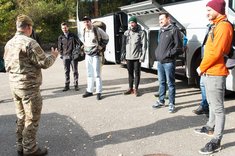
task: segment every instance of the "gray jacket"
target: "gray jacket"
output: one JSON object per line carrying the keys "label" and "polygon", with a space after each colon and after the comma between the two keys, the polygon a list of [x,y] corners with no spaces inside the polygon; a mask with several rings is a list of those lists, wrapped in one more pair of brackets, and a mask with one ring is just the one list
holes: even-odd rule
{"label": "gray jacket", "polygon": [[137,25],[137,28],[133,30],[134,29],[127,29],[129,30],[125,31],[123,41],[122,53],[126,54],[125,57],[126,60],[141,60],[139,61],[143,62],[145,58],[146,48],[146,37],[145,32],[141,29],[140,25]]}

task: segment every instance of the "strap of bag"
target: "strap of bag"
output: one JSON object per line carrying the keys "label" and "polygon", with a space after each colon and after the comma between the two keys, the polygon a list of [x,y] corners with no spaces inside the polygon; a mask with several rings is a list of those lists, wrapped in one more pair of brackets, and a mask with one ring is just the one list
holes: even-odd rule
{"label": "strap of bag", "polygon": [[98,34],[97,30],[98,28],[94,26],[93,25],[93,30],[95,37],[95,38],[98,42],[98,45],[100,43],[100,39],[98,38]]}
{"label": "strap of bag", "polygon": [[212,24],[208,24],[207,27],[208,27],[205,38],[204,39],[202,43],[202,46],[205,45],[206,42],[209,35],[210,30],[211,30],[214,25]]}
{"label": "strap of bag", "polygon": [[[99,29],[97,27],[93,26],[93,30],[95,38],[98,42],[99,43],[101,41],[99,41],[97,29]],[[84,43],[85,41],[85,27],[83,33]]]}
{"label": "strap of bag", "polygon": [[[211,36],[213,42],[214,39],[214,30],[216,27],[218,25],[222,22],[227,22],[233,27],[232,23],[230,22],[226,19],[224,20],[223,20],[219,22],[215,25],[212,25],[211,32]],[[226,57],[231,57],[229,56],[233,55],[233,51],[231,50],[230,49],[229,54],[226,54]],[[232,40],[234,38],[234,34],[233,33]],[[232,44],[233,47],[233,40],[231,44]]]}

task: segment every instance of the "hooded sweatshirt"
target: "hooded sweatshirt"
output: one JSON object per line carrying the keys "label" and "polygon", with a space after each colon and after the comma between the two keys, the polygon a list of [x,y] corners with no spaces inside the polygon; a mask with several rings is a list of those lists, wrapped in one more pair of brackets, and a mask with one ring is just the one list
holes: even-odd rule
{"label": "hooded sweatshirt", "polygon": [[124,39],[123,44],[124,45],[122,49],[123,53],[126,53],[126,60],[136,60],[140,59],[143,63],[146,51],[146,37],[145,32],[141,29],[140,25],[136,25],[138,26],[135,28],[130,29],[126,31],[125,31],[124,35]]}
{"label": "hooded sweatshirt", "polygon": [[156,60],[162,63],[166,63],[173,62],[175,61],[175,57],[182,52],[183,44],[182,35],[179,29],[174,25],[171,24],[164,28],[161,28],[159,33],[159,42],[157,47],[155,51]]}
{"label": "hooded sweatshirt", "polygon": [[214,37],[212,41],[212,32],[210,33],[207,39],[205,46],[204,56],[199,68],[202,73],[204,73],[215,76],[224,76],[228,75],[228,70],[225,65],[224,56],[226,54],[228,54],[231,47],[232,37],[233,33],[233,29],[230,23],[223,21],[227,19],[226,15],[224,15],[212,21],[215,26],[213,32]]}

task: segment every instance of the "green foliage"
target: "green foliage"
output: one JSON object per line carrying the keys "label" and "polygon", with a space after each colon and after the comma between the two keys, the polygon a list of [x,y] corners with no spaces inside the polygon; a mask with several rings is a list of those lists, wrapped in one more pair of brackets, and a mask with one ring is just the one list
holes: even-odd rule
{"label": "green foliage", "polygon": [[58,36],[61,32],[60,28],[60,24],[62,21],[66,21],[71,17],[75,17],[75,1],[73,0],[62,1],[58,0],[17,0],[19,1],[13,0],[0,0],[0,28],[1,26],[0,32],[1,44],[4,44],[8,40],[15,34],[15,19],[18,14],[25,14],[31,17],[34,22],[34,28],[43,42],[46,43],[51,42],[55,42]]}
{"label": "green foliage", "polygon": [[60,23],[67,20],[70,14],[71,13],[67,11],[72,9],[72,7],[64,2],[62,3],[57,2],[59,1],[47,0],[41,0],[34,3],[28,5],[24,5],[24,7],[20,10],[24,13],[28,15],[33,19],[34,23],[34,28],[43,42],[55,42],[60,32]]}
{"label": "green foliage", "polygon": [[[68,21],[68,19],[76,19],[76,6],[78,1],[79,6],[78,12],[80,18],[86,15],[94,17],[94,2],[91,0],[0,0],[0,15],[1,13],[0,20],[0,45],[2,45],[8,41],[15,33],[16,29],[15,28],[15,19],[18,14],[25,14],[29,16],[33,19],[34,23],[34,29],[39,36],[42,42],[45,43],[51,42],[55,43],[60,33],[61,35],[60,23],[64,21]],[[124,5],[129,4],[137,1],[123,0],[98,0],[99,4],[99,16],[101,16],[113,12],[118,11],[118,7]]]}
{"label": "green foliage", "polygon": [[15,32],[15,27],[12,27],[12,25],[15,25],[15,14],[16,16],[15,3],[13,1],[5,0],[1,0],[0,3],[0,15],[1,13],[0,20],[0,36],[1,40],[0,41],[0,45],[2,44],[12,36],[12,32]]}

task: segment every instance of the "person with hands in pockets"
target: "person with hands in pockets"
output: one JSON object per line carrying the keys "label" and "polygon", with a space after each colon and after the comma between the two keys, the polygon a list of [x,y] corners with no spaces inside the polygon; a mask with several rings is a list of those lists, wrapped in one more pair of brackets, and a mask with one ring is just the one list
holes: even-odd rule
{"label": "person with hands in pockets", "polygon": [[[129,87],[124,93],[124,95],[134,94],[135,96],[139,96],[140,94],[138,89],[139,89],[140,78],[141,70],[141,62],[144,62],[146,50],[146,35],[144,31],[141,27],[137,22],[137,18],[135,16],[131,16],[128,22],[129,22],[130,28],[124,32],[123,41],[122,53],[126,55],[121,59],[126,60],[128,73]],[[135,87],[133,90],[133,85],[135,82]]]}
{"label": "person with hands in pockets", "polygon": [[199,150],[199,153],[204,154],[210,154],[215,152],[221,149],[221,142],[223,135],[225,120],[224,99],[224,95],[226,84],[226,78],[229,73],[228,69],[227,69],[225,64],[224,55],[228,54],[230,50],[233,36],[233,30],[232,26],[228,21],[227,17],[225,13],[225,8],[226,4],[224,0],[210,0],[206,6],[207,16],[210,21],[212,21],[212,27],[207,38],[204,50],[204,56],[200,65],[197,69],[198,75],[205,75],[205,81],[206,96],[209,106],[209,120],[203,128],[195,129],[195,133],[204,134],[209,134],[213,129],[213,137],[203,148]]}

